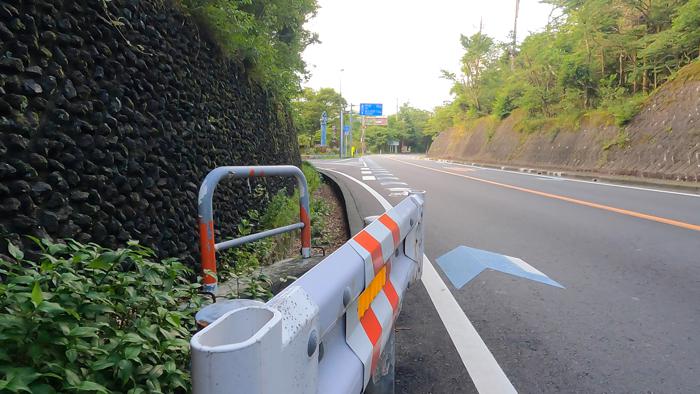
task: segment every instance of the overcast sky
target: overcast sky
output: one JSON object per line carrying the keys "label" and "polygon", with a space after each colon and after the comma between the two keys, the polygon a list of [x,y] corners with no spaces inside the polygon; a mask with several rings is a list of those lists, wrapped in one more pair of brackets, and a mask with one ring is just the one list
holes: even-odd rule
{"label": "overcast sky", "polygon": [[[440,78],[440,69],[459,71],[459,60],[463,52],[459,40],[460,34],[470,35],[478,31],[480,18],[483,18],[484,32],[500,41],[506,41],[513,24],[515,0],[427,0],[319,0],[320,8],[316,17],[306,27],[319,34],[322,43],[307,48],[303,56],[313,77],[304,85],[314,88],[327,87],[339,89],[342,75],[342,93],[349,103],[371,102],[384,103],[384,115],[395,113],[396,101],[409,102],[412,106],[428,110],[450,99],[450,83]],[[551,7],[536,0],[521,0],[518,28],[519,42],[528,32],[541,30],[546,24]]]}

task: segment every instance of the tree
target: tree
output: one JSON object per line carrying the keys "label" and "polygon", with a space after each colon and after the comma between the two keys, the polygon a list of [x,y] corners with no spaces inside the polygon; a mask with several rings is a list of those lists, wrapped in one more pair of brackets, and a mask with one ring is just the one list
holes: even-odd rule
{"label": "tree", "polygon": [[312,145],[320,143],[320,134],[316,137],[317,133],[320,129],[320,120],[323,112],[326,111],[328,118],[328,133],[330,134],[334,123],[338,131],[340,128],[339,121],[340,107],[346,105],[346,100],[332,88],[322,88],[317,91],[310,88],[306,88],[302,90],[301,95],[292,101],[292,110],[294,123],[298,134],[302,134],[310,136]]}

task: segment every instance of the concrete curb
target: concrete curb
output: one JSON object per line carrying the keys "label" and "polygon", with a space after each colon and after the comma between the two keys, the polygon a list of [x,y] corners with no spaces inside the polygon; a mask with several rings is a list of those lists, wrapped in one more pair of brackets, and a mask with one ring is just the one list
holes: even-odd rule
{"label": "concrete curb", "polygon": [[317,168],[317,169],[323,176],[331,181],[337,188],[341,192],[340,195],[344,203],[346,210],[346,218],[347,218],[351,236],[353,236],[364,228],[364,223],[362,215],[359,212],[359,208],[350,190],[345,183],[340,181],[338,175],[325,171],[321,170]]}
{"label": "concrete curb", "polygon": [[601,181],[628,185],[647,186],[653,186],[700,193],[700,183],[667,180],[651,178],[645,178],[629,176],[618,176],[606,174],[583,172],[576,172],[525,167],[518,167],[510,165],[499,165],[448,159],[431,158],[426,156],[426,158],[434,161],[452,163],[471,165],[477,167],[488,168],[519,172],[570,178],[590,181],[594,182]]}

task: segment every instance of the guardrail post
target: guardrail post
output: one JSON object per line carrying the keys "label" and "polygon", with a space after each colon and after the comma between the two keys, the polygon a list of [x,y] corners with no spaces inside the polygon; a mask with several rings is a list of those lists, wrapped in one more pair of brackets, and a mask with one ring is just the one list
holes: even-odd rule
{"label": "guardrail post", "polygon": [[[208,173],[200,187],[198,199],[198,223],[199,229],[201,262],[203,277],[203,290],[207,292],[215,292],[217,285],[216,252],[268,237],[297,229],[301,229],[301,253],[303,258],[311,257],[311,234],[308,184],[302,171],[297,167],[289,165],[281,165],[279,166],[236,166],[218,167]],[[229,177],[237,178],[264,177],[267,176],[294,176],[297,181],[299,192],[300,222],[283,227],[241,237],[215,244],[212,200],[214,191],[221,179]]]}

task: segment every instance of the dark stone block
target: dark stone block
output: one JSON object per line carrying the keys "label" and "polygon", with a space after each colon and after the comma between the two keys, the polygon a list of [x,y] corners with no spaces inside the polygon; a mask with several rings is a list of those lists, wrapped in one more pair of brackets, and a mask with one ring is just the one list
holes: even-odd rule
{"label": "dark stone block", "polygon": [[59,225],[59,216],[54,212],[45,210],[40,212],[39,217],[39,224],[45,228],[47,232],[52,233],[57,232]]}
{"label": "dark stone block", "polygon": [[24,233],[27,233],[33,230],[37,225],[37,220],[32,217],[20,214],[14,216],[11,222],[14,227],[18,230]]}
{"label": "dark stone block", "polygon": [[43,195],[53,190],[51,186],[47,183],[39,181],[38,182],[34,182],[31,186],[32,195],[35,197],[38,197]]}
{"label": "dark stone block", "polygon": [[42,86],[33,79],[27,79],[22,82],[23,91],[24,93],[30,95],[36,95],[40,94],[44,91],[43,90]]}
{"label": "dark stone block", "polygon": [[66,79],[64,86],[62,91],[65,97],[70,100],[78,96],[75,88],[71,80],[70,79]]}
{"label": "dark stone block", "polygon": [[27,97],[21,95],[13,94],[6,94],[3,98],[7,103],[11,105],[14,109],[21,112],[25,111],[28,106],[29,101]]}
{"label": "dark stone block", "polygon": [[23,63],[21,59],[12,57],[4,56],[6,57],[0,58],[0,70],[14,72],[19,73],[24,72],[25,68]]}
{"label": "dark stone block", "polygon": [[48,160],[43,156],[39,154],[35,153],[30,153],[29,158],[29,162],[35,169],[42,170],[47,168],[48,164]]}
{"label": "dark stone block", "polygon": [[81,191],[74,191],[70,193],[70,201],[73,202],[78,202],[78,203],[87,201],[89,197],[89,193]]}
{"label": "dark stone block", "polygon": [[17,195],[25,194],[31,190],[29,183],[23,180],[18,180],[10,183],[9,186],[10,191],[14,194]]}
{"label": "dark stone block", "polygon": [[68,201],[62,194],[58,193],[52,193],[49,199],[45,204],[47,208],[49,208],[54,209],[63,207],[67,205]]}
{"label": "dark stone block", "polygon": [[20,201],[16,198],[7,198],[1,201],[3,202],[0,205],[0,211],[4,214],[11,214],[20,210],[21,205]]}
{"label": "dark stone block", "polygon": [[17,171],[15,167],[7,163],[0,163],[0,179],[5,179],[15,174]]}

